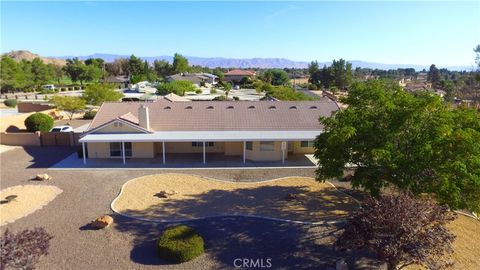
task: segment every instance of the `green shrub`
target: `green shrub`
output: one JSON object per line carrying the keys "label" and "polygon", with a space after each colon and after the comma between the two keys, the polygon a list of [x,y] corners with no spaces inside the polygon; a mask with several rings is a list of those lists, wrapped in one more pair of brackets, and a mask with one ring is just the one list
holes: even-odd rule
{"label": "green shrub", "polygon": [[93,119],[95,116],[97,112],[98,111],[88,110],[90,111],[86,111],[83,116],[83,119]]}
{"label": "green shrub", "polygon": [[196,231],[189,227],[184,225],[177,225],[179,226],[168,227],[163,233],[157,243],[158,253],[161,258],[174,263],[182,263],[193,259],[204,253],[204,240]]}
{"label": "green shrub", "polygon": [[211,94],[216,94],[217,92],[217,90],[212,88],[210,91]]}
{"label": "green shrub", "polygon": [[194,92],[197,94],[201,94],[204,92],[202,90],[198,89]]}
{"label": "green shrub", "polygon": [[50,131],[54,124],[54,120],[49,116],[43,113],[35,113],[26,118],[24,122],[24,123],[27,128],[28,132],[35,132],[37,131],[46,132]]}
{"label": "green shrub", "polygon": [[5,105],[9,107],[16,107],[17,103],[17,100],[13,99],[6,99],[4,102]]}

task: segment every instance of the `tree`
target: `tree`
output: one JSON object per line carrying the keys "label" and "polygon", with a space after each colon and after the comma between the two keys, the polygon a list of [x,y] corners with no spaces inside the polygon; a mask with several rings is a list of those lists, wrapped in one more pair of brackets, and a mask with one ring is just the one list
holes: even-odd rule
{"label": "tree", "polygon": [[298,92],[293,89],[289,87],[281,86],[273,86],[267,91],[267,95],[283,101],[304,100],[312,100],[312,98],[305,94],[301,92]]}
{"label": "tree", "polygon": [[143,75],[144,73],[144,64],[142,60],[134,55],[131,55],[128,61],[128,74],[131,76],[139,75]]}
{"label": "tree", "polygon": [[66,60],[66,65],[64,66],[64,70],[69,76],[73,82],[75,82],[80,81],[83,86],[83,82],[85,70],[85,64],[81,62],[78,58],[74,57],[76,58]]}
{"label": "tree", "polygon": [[189,64],[187,58],[186,58],[180,54],[176,53],[175,54],[173,58],[173,69],[174,73],[183,73],[189,71]]}
{"label": "tree", "polygon": [[4,93],[10,91],[14,91],[19,88],[23,86],[20,82],[21,82],[23,73],[18,63],[10,57],[6,55],[1,56],[0,68],[0,74],[1,78],[0,82],[1,92]]}
{"label": "tree", "polygon": [[49,70],[47,67],[40,58],[36,57],[38,58],[34,58],[31,64],[31,70],[33,77],[33,81],[35,86],[38,87],[49,82],[53,78],[54,74],[51,73],[54,71]]}
{"label": "tree", "polygon": [[82,97],[86,102],[88,104],[98,106],[107,101],[117,101],[124,97],[122,93],[115,90],[115,86],[112,84],[91,84],[86,87]]}
{"label": "tree", "polygon": [[440,81],[440,75],[439,71],[433,63],[430,67],[427,77],[427,81],[431,82],[433,87],[435,87],[439,85]]}
{"label": "tree", "polygon": [[228,95],[232,88],[232,87],[231,83],[227,82],[228,83],[225,83],[223,87],[224,89],[226,99],[228,99]]}
{"label": "tree", "polygon": [[154,69],[158,77],[165,79],[168,76],[172,74],[173,67],[170,65],[168,61],[160,60],[155,60],[153,64],[154,65]]}
{"label": "tree", "polygon": [[383,195],[379,198],[368,198],[357,212],[348,219],[343,232],[337,241],[337,245],[344,248],[366,248],[372,251],[382,260],[386,261],[389,270],[396,270],[412,264],[422,265],[429,269],[442,269],[452,264],[443,257],[453,252],[452,243],[455,237],[445,226],[455,218],[455,214],[451,212],[445,207],[441,207],[429,200],[418,200],[406,194],[399,195]]}
{"label": "tree", "polygon": [[47,132],[51,130],[53,126],[54,122],[54,121],[49,115],[42,113],[38,113],[38,112],[31,115],[25,119],[24,123],[26,127],[29,132],[37,132],[35,131]]}
{"label": "tree", "polygon": [[83,85],[83,81],[98,81],[102,76],[102,69],[98,67],[95,65],[83,65],[82,67],[81,65],[82,71],[82,72],[79,77],[79,81],[80,80],[82,85]]}
{"label": "tree", "polygon": [[474,48],[474,52],[476,53],[476,58],[475,60],[478,66],[478,69],[480,69],[480,44],[478,45],[476,45],[478,46]]}
{"label": "tree", "polygon": [[85,109],[85,100],[79,97],[69,96],[62,96],[56,95],[52,98],[51,102],[58,108],[56,109],[62,110],[66,112],[70,120],[72,120],[75,113],[77,113],[84,109]]}
{"label": "tree", "polygon": [[48,234],[44,228],[35,228],[32,230],[27,229],[15,234],[11,233],[7,228],[0,240],[0,269],[8,269],[12,268],[30,270],[35,269],[35,266],[38,262],[40,257],[43,256],[48,255],[48,250],[50,245],[50,241],[53,237],[49,234]]}
{"label": "tree", "polygon": [[287,72],[281,69],[269,69],[264,72],[263,77],[264,81],[268,83],[270,83],[275,86],[286,85],[288,85],[290,80]]}
{"label": "tree", "polygon": [[313,61],[309,64],[308,68],[309,78],[309,82],[318,86],[320,85],[320,80],[321,80],[320,76],[320,72],[319,65],[317,61]]}
{"label": "tree", "polygon": [[321,117],[320,122],[324,127],[324,131],[315,140],[315,157],[320,161],[316,171],[317,179],[325,179],[342,176],[344,171],[353,166],[355,171],[351,180],[354,187],[361,187],[377,196],[384,187],[391,186],[411,192],[415,195],[426,193],[434,194],[440,203],[447,204],[454,209],[461,208],[479,212],[480,208],[480,136],[480,116],[478,112],[462,108],[452,109],[436,95],[426,92],[415,94],[403,91],[399,85],[392,82],[374,80],[354,84],[348,97],[342,100],[349,108],[337,112],[331,117]]}
{"label": "tree", "polygon": [[344,59],[337,60],[339,61],[333,60],[333,61],[331,66],[333,78],[333,83],[338,89],[345,90],[352,80],[352,67],[351,63],[346,62]]}
{"label": "tree", "polygon": [[164,83],[160,83],[157,87],[157,95],[165,95],[170,93],[174,93],[180,96],[182,96],[187,92],[194,92],[198,89],[189,81],[183,80],[180,80],[176,81],[168,82]]}

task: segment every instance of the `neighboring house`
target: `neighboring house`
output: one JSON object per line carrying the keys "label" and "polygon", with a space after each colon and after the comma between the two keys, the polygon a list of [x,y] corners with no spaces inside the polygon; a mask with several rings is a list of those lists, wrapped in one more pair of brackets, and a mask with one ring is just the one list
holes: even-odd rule
{"label": "neighboring house", "polygon": [[169,76],[165,79],[169,82],[175,81],[182,80],[190,81],[198,87],[200,86],[204,83],[209,85],[213,85],[217,84],[217,83],[216,79],[219,78],[215,75],[207,73],[179,73],[181,74],[177,74]]}
{"label": "neighboring house", "polygon": [[244,77],[253,79],[256,75],[256,71],[244,70],[235,69],[227,72],[224,75],[224,81],[237,83],[241,82]]}
{"label": "neighboring house", "polygon": [[[238,156],[241,161],[284,161],[289,155],[313,153],[313,140],[324,130],[318,120],[320,116],[329,116],[339,109],[337,103],[326,97],[316,101],[225,101],[173,102],[165,98],[152,102],[109,102],[102,105],[85,134],[80,140],[85,153],[88,153],[88,158],[121,158],[125,164],[127,158],[149,158],[160,157],[163,163],[168,162],[168,154],[184,154],[203,153],[203,160],[205,164],[209,154],[214,153],[221,156]],[[88,161],[84,156],[84,164]]]}
{"label": "neighboring house", "polygon": [[103,82],[110,83],[114,84],[118,86],[118,88],[127,88],[129,83],[129,79],[128,76],[111,76],[106,78],[104,79],[106,80],[102,80]]}

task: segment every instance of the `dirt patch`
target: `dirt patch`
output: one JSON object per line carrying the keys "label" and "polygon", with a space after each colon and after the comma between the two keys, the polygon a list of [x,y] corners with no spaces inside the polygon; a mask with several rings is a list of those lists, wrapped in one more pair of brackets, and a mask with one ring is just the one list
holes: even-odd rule
{"label": "dirt patch", "polygon": [[[317,222],[338,220],[344,217],[357,208],[357,204],[348,196],[338,191],[328,183],[319,183],[312,178],[304,177],[290,177],[269,181],[253,183],[244,183],[223,181],[184,174],[160,174],[137,178],[126,183],[123,187],[122,193],[112,204],[113,208],[119,213],[151,220],[168,221],[223,215],[249,215],[303,221]],[[166,191],[171,195],[165,196],[157,195]]]}
{"label": "dirt patch", "polygon": [[[45,185],[25,185],[23,186],[13,186],[0,191],[0,197],[1,201],[0,206],[0,226],[13,222],[18,219],[26,216],[32,213],[46,205],[63,191],[57,187]],[[13,199],[6,199],[10,196],[17,196]]]}

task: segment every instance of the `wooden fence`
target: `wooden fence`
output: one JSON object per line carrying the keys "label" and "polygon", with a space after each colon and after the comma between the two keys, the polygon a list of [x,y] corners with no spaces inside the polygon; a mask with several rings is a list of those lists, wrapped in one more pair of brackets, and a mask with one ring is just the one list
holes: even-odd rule
{"label": "wooden fence", "polygon": [[82,133],[67,132],[69,133],[51,132],[40,132],[32,133],[22,132],[18,133],[0,132],[0,144],[8,145],[21,146],[75,146],[80,145],[78,141]]}

